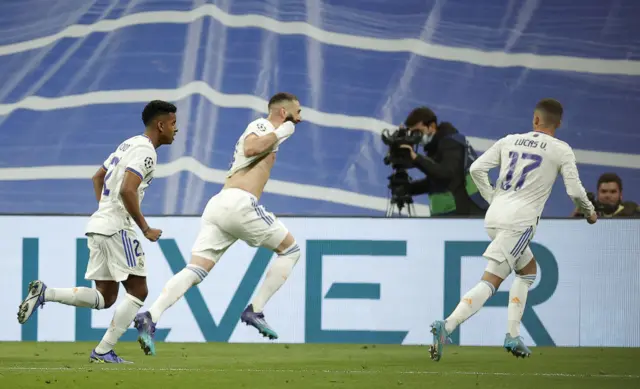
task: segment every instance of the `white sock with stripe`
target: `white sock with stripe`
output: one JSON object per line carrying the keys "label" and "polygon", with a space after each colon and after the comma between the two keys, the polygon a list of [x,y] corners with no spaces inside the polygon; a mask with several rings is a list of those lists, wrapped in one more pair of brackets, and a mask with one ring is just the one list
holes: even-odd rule
{"label": "white sock with stripe", "polygon": [[45,291],[45,301],[50,301],[78,307],[84,307],[96,309],[103,309],[105,305],[104,296],[96,289],[84,287],[76,287],[74,288],[47,288]]}
{"label": "white sock with stripe", "polygon": [[191,287],[200,283],[209,274],[206,270],[200,266],[189,264],[183,270],[176,274],[167,282],[160,295],[149,310],[154,323],[158,322],[162,314],[185,294]]}
{"label": "white sock with stripe", "polygon": [[516,337],[520,335],[520,324],[524,311],[529,289],[534,282],[536,277],[535,273],[528,275],[517,275],[514,280],[509,293],[508,316],[508,332],[512,337]]}
{"label": "white sock with stripe", "polygon": [[126,294],[125,299],[117,306],[112,320],[109,327],[103,337],[101,341],[95,350],[97,354],[103,355],[114,349],[119,339],[130,326],[140,308],[143,306],[143,301],[129,294]]}
{"label": "white sock with stripe", "polygon": [[451,315],[446,320],[445,327],[448,334],[452,333],[457,327],[479,311],[486,302],[495,292],[495,287],[489,282],[482,280],[465,294]]}
{"label": "white sock with stripe", "polygon": [[279,288],[284,284],[298,260],[300,256],[300,248],[294,241],[294,244],[279,255],[278,256],[270,267],[264,280],[252,302],[254,312],[262,312],[266,304]]}

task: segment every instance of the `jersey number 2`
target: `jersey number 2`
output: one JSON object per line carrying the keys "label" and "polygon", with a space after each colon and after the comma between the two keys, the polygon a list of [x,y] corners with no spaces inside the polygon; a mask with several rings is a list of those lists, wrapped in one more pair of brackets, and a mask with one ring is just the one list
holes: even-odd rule
{"label": "jersey number 2", "polygon": [[110,192],[110,191],[107,187],[107,183],[109,179],[113,172],[112,167],[118,164],[120,160],[119,159],[119,158],[114,156],[111,161],[108,168],[108,172],[105,177],[103,187],[103,195],[108,196],[109,196]]}
{"label": "jersey number 2", "polygon": [[532,171],[538,168],[541,164],[543,159],[540,155],[528,153],[522,153],[521,155],[517,152],[511,151],[509,152],[510,162],[509,167],[504,181],[501,186],[504,191],[512,189],[512,182],[515,169],[519,159],[532,161],[522,169],[522,172],[520,177],[516,183],[514,190],[518,190],[522,188],[525,182],[527,175]]}

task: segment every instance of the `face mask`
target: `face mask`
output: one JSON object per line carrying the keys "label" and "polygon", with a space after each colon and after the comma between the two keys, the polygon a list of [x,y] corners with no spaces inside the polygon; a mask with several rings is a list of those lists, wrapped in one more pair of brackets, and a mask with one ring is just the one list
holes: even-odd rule
{"label": "face mask", "polygon": [[426,145],[430,143],[433,139],[434,138],[434,134],[424,134],[420,143],[422,144],[420,145]]}

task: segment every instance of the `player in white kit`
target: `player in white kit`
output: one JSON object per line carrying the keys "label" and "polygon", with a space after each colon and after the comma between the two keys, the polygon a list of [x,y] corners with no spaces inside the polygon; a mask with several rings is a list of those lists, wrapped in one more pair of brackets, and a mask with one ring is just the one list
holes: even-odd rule
{"label": "player in white kit", "polygon": [[[513,271],[516,275],[509,294],[508,314],[508,329],[503,346],[516,357],[530,356],[530,351],[520,335],[520,324],[530,287],[536,279],[537,266],[529,245],[535,234],[539,219],[558,174],[562,175],[568,195],[587,217],[589,224],[595,223],[597,219],[594,209],[579,178],[574,153],[568,144],[555,138],[555,132],[561,123],[563,109],[560,103],[552,99],[543,99],[536,106],[533,119],[533,132],[509,135],[499,140],[471,165],[470,173],[482,196],[489,202],[490,206],[485,216],[485,228],[492,241],[483,254],[488,263],[481,281],[464,295],[457,307],[446,320],[432,323],[433,344],[430,348],[431,358],[437,361],[441,358],[444,345],[452,331],[478,311]],[[490,169],[500,166],[500,172],[494,189],[490,183],[488,173]]]}
{"label": "player in white kit", "polygon": [[258,203],[275,161],[276,152],[281,144],[294,133],[295,125],[301,121],[299,100],[293,95],[288,93],[278,93],[271,98],[268,104],[269,116],[251,122],[236,143],[233,159],[225,184],[221,191],[209,200],[201,218],[201,228],[192,249],[191,262],[168,281],[161,294],[148,311],[137,315],[135,325],[142,334],[138,340],[146,354],[155,354],[154,336],[156,324],[164,312],[186,293],[188,289],[202,282],[228,248],[239,239],[254,247],[262,246],[275,251],[278,255],[270,267],[263,282],[253,300],[241,315],[242,322],[255,327],[262,335],[271,339],[277,338],[277,334],[265,321],[263,311],[265,305],[274,293],[283,285],[300,257],[300,250],[293,237],[279,220]]}
{"label": "player in white kit", "polygon": [[142,119],[146,128],[144,133],[125,140],[104,162],[93,178],[95,195],[99,205],[98,209],[90,218],[85,231],[88,238],[89,259],[84,279],[95,281],[95,289],[83,287],[65,288],[49,288],[40,280],[32,281],[28,287],[28,295],[19,307],[18,320],[23,325],[36,309],[51,301],[73,306],[97,309],[107,309],[116,302],[120,282],[125,287],[126,297],[116,308],[113,318],[102,340],[90,355],[90,362],[111,363],[130,363],[117,356],[113,349],[118,340],[131,324],[147,296],[145,253],[133,226],[132,218],[147,239],[153,242],[158,240],[163,231],[149,227],[139,208],[145,192],[153,178],[157,159],[156,149],[162,145],[172,143],[177,132],[176,123],[176,106],[167,102],[156,100],[147,104],[142,113]]}

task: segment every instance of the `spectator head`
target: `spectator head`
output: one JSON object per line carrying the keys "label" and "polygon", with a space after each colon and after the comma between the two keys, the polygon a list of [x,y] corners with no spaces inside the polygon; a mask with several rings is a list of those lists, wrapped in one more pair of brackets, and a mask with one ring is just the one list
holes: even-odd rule
{"label": "spectator head", "polygon": [[622,181],[618,175],[614,173],[604,173],[599,178],[597,188],[598,194],[597,198],[599,203],[610,205],[619,205],[622,201],[622,190],[623,188]]}

